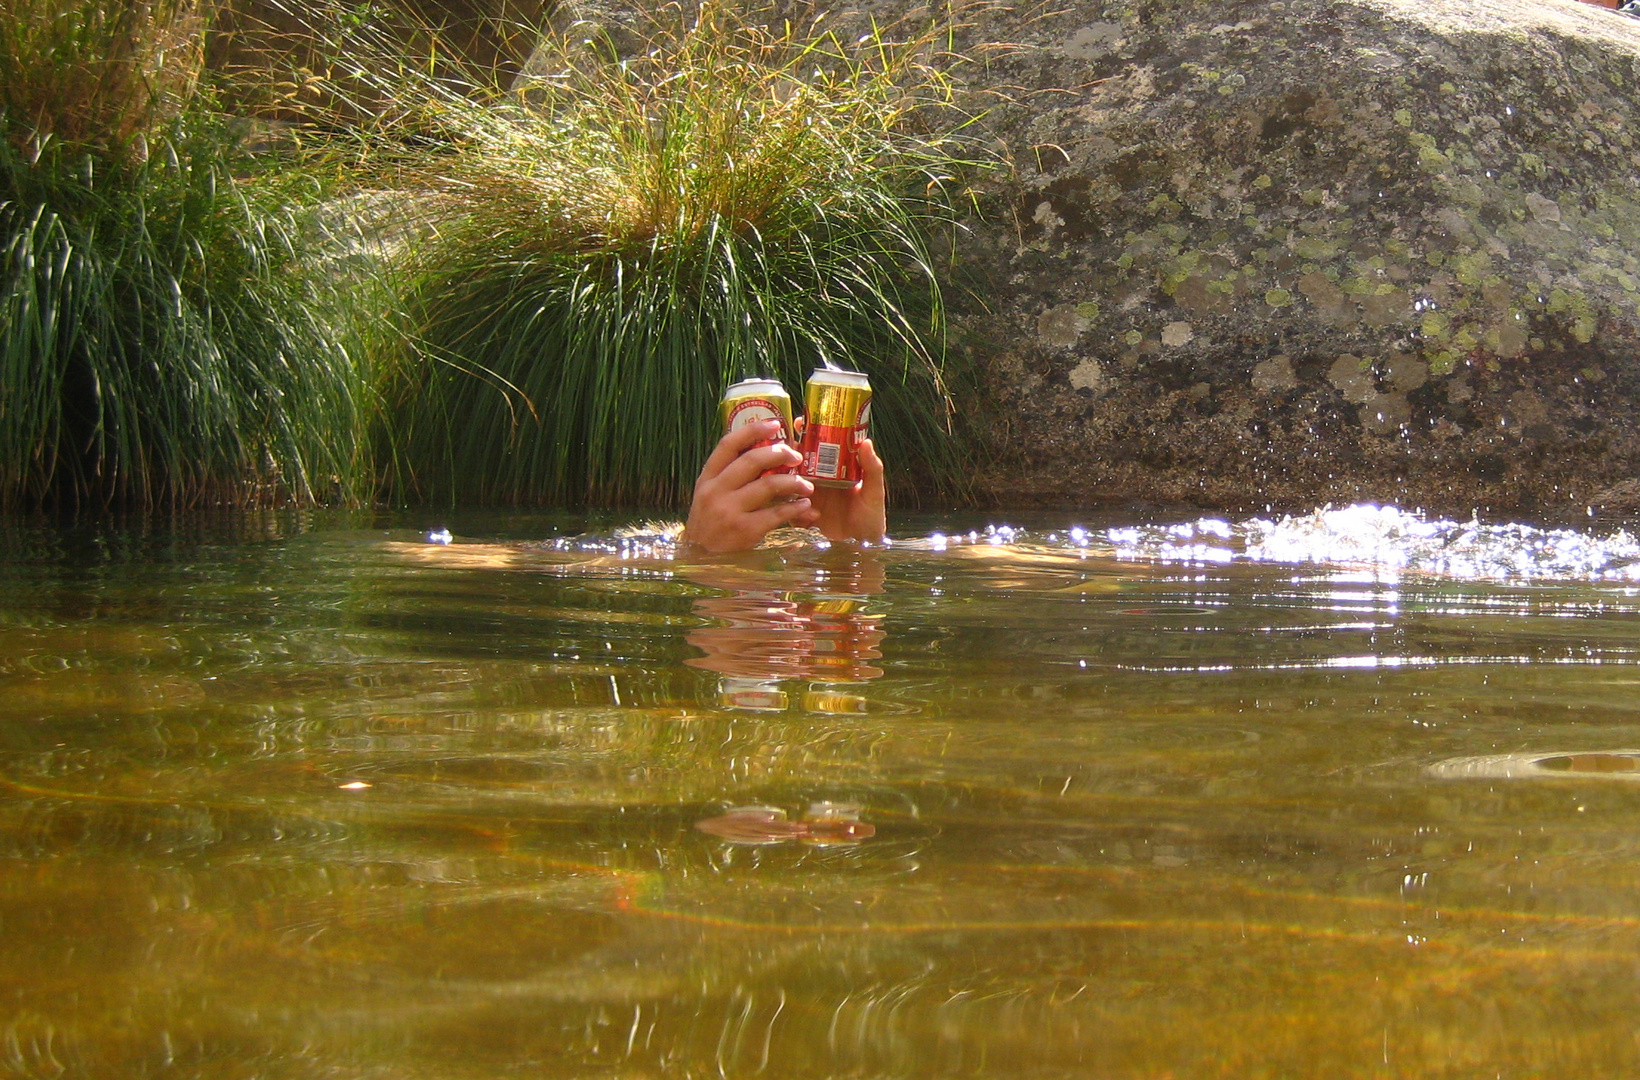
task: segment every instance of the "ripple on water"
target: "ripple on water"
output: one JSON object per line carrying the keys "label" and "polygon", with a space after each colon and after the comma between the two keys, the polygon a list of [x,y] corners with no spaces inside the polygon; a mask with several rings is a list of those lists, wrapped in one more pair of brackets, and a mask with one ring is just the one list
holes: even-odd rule
{"label": "ripple on water", "polygon": [[1640,750],[1516,753],[1454,758],[1435,763],[1427,768],[1428,775],[1443,779],[1546,779],[1589,778],[1640,781]]}
{"label": "ripple on water", "polygon": [[1633,707],[1640,611],[1632,540],[1353,507],[1287,519],[985,530],[907,540],[865,557],[802,538],[721,562],[675,558],[664,529],[514,543],[360,535],[79,569],[15,563],[9,611],[1,619],[0,884],[8,957],[0,972],[27,1000],[0,1024],[0,1059],[31,1075],[143,1075],[240,1067],[282,1075],[543,1075],[1221,1075],[1357,1075],[1374,1061],[1405,1076],[1451,1074],[1454,1061],[1504,1061],[1531,1075],[1636,1076],[1636,860],[1640,726]]}

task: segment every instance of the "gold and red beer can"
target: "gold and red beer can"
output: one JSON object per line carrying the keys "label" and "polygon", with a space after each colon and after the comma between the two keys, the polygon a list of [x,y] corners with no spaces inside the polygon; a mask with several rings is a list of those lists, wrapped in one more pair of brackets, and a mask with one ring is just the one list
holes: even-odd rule
{"label": "gold and red beer can", "polygon": [[869,437],[871,389],[868,376],[857,372],[823,368],[815,370],[808,380],[805,397],[805,427],[800,448],[803,456],[798,473],[818,486],[851,488],[861,477],[857,448],[859,440]]}
{"label": "gold and red beer can", "polygon": [[[794,427],[791,397],[777,380],[762,378],[751,378],[734,383],[725,390],[720,406],[724,435],[752,423],[773,419],[779,419],[782,425],[779,438],[763,440],[755,444],[753,448],[772,445],[782,441],[792,444]],[[795,466],[768,470],[764,474],[795,471]]]}

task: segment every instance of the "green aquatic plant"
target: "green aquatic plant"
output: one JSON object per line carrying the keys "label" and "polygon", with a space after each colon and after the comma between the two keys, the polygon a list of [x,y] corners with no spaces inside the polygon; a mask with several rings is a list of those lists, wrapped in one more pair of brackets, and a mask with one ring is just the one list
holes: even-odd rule
{"label": "green aquatic plant", "polygon": [[846,38],[817,22],[768,26],[721,3],[706,3],[687,17],[673,10],[634,52],[579,28],[546,37],[517,83],[488,90],[398,67],[375,90],[394,102],[373,150],[396,186],[419,191],[428,236],[408,262],[405,305],[414,344],[401,358],[390,407],[400,493],[464,501],[657,503],[684,493],[717,434],[715,404],[727,383],[753,374],[779,377],[797,394],[809,370],[823,363],[864,370],[874,378],[877,434],[891,460],[922,463],[938,480],[955,480],[960,450],[951,430],[952,377],[943,354],[941,296],[930,253],[930,229],[948,223],[962,119],[951,107],[937,30],[901,37],[880,26]]}
{"label": "green aquatic plant", "polygon": [[203,86],[202,41],[210,12],[198,2],[0,1],[0,391],[0,501],[11,506],[46,503],[139,505],[358,498],[367,493],[372,473],[359,432],[367,422],[371,384],[342,316],[336,274],[316,271],[309,249],[324,229],[301,207],[314,203],[319,190],[298,173],[249,156]]}

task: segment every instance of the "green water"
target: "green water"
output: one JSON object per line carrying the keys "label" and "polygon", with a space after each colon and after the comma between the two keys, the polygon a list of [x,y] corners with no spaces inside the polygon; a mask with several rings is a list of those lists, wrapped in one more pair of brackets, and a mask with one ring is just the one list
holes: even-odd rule
{"label": "green water", "polygon": [[[231,528],[4,532],[0,557],[0,1076],[15,1077],[407,1078],[574,1077],[1612,1077],[1640,1073],[1640,758],[1640,597],[1632,585],[1548,580],[1485,583],[1314,565],[1143,559],[1061,541],[929,543],[866,553],[799,546],[711,566],[543,541],[581,527],[565,519],[451,520],[455,544],[426,543],[427,521],[328,523],[272,518]],[[765,836],[730,811],[754,805],[785,815]],[[897,535],[965,524],[906,520]]]}

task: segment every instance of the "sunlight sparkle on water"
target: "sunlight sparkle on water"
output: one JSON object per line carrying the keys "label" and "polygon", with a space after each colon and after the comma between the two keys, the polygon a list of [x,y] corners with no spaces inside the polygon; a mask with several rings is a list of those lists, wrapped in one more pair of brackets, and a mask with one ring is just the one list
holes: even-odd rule
{"label": "sunlight sparkle on water", "polygon": [[[1605,535],[1565,528],[1431,518],[1420,512],[1367,503],[1271,519],[1256,517],[1234,522],[1212,516],[1184,522],[1127,525],[1093,530],[1080,526],[1038,533],[1001,523],[950,535],[943,532],[895,540],[895,546],[930,551],[977,547],[1034,547],[1134,561],[1207,566],[1244,562],[1323,566],[1363,584],[1396,582],[1406,574],[1495,582],[1554,580],[1640,582],[1640,541],[1624,529]],[[608,533],[563,537],[542,543],[552,550],[613,555],[624,560],[666,559],[674,554],[682,529],[678,523],[649,522]],[[818,532],[782,530],[770,536],[771,543],[820,542]],[[449,544],[451,534],[444,529],[428,535],[429,543]]]}
{"label": "sunlight sparkle on water", "polygon": [[1553,580],[1640,581],[1640,541],[1624,530],[1605,536],[1569,529],[1548,529],[1516,523],[1491,524],[1431,518],[1391,506],[1362,504],[1276,519],[1254,518],[1231,524],[1214,517],[1172,525],[1143,525],[1106,529],[1101,536],[1116,557],[1141,561],[1215,563],[1240,561],[1315,564],[1343,568],[1377,581],[1393,581],[1408,573],[1464,579],[1499,581]]}

